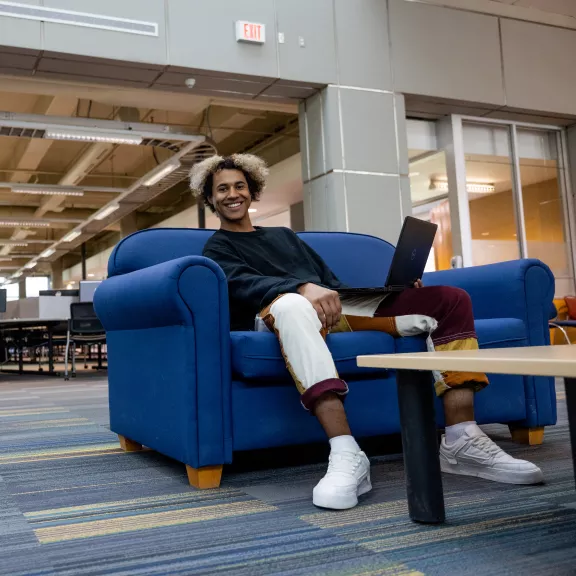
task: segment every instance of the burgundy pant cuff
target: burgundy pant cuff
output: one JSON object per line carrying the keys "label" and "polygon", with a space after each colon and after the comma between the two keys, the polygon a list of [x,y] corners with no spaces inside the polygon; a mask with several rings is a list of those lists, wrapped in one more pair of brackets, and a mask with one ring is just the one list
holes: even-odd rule
{"label": "burgundy pant cuff", "polygon": [[332,378],[316,383],[304,392],[301,397],[301,403],[306,410],[313,411],[314,406],[320,396],[328,392],[332,392],[342,396],[346,395],[348,392],[348,386],[346,382],[337,378]]}

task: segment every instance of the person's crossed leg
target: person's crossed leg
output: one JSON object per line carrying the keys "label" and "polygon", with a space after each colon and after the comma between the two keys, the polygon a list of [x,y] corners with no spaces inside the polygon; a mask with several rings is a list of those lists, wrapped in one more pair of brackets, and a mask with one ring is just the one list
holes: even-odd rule
{"label": "person's crossed leg", "polygon": [[[283,355],[300,393],[302,405],[316,416],[330,439],[331,451],[328,472],[314,489],[313,502],[318,506],[336,509],[351,508],[357,504],[358,497],[371,489],[369,461],[352,436],[341,398],[348,393],[348,386],[339,376],[322,334],[322,324],[315,309],[308,299],[298,294],[286,294],[276,300],[260,314],[269,329],[275,332],[280,341]],[[542,482],[542,471],[532,463],[512,458],[490,440],[476,424],[474,416],[474,393],[489,384],[486,375],[477,373],[446,372],[434,373],[436,393],[443,398],[446,426],[440,449],[441,470],[448,473],[474,476],[507,483],[532,484]],[[477,349],[470,298],[464,290],[447,287],[408,289],[383,301],[373,318],[349,316],[342,318],[336,331],[356,331],[373,330],[384,331],[396,337],[428,334],[428,348],[439,350]]]}

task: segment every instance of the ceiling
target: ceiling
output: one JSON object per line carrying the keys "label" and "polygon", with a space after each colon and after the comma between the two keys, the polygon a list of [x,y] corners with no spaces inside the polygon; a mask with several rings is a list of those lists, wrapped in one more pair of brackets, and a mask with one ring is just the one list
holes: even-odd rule
{"label": "ceiling", "polygon": [[[249,96],[244,100],[212,90],[213,94],[155,89],[123,88],[11,77],[2,79],[0,95],[0,277],[7,277],[19,272],[38,275],[48,273],[53,262],[62,259],[63,268],[71,266],[80,259],[80,245],[84,244],[89,256],[118,241],[122,227],[129,232],[148,227],[194,204],[185,178],[191,163],[216,150],[222,154],[243,151],[257,153],[273,165],[299,152],[297,109],[292,99],[290,103],[280,100],[256,102]],[[3,127],[9,119],[24,127],[33,126],[39,120],[48,126],[53,122],[75,128],[79,125],[101,128],[127,128],[161,135],[145,139],[141,145],[81,142],[53,139],[43,130],[33,132]],[[49,187],[61,185],[84,191],[82,196],[13,193],[12,187],[19,184]],[[182,162],[181,168],[154,186],[147,187],[140,185],[160,164],[169,163],[176,158]],[[95,215],[111,204],[119,206],[114,213],[102,220],[95,220]],[[71,242],[62,242],[74,229],[83,232]],[[37,262],[32,271],[22,267]],[[39,259],[47,249],[55,251]]]}
{"label": "ceiling", "polygon": [[571,0],[493,0],[505,4],[529,8],[532,8],[551,13],[564,15],[576,18],[576,3]]}
{"label": "ceiling", "polygon": [[134,89],[189,93],[190,89],[185,84],[187,79],[194,78],[195,84],[193,94],[214,98],[240,99],[260,104],[294,103],[310,96],[323,85],[255,76],[251,76],[146,63],[129,62],[39,50],[0,46],[0,74],[42,80],[102,84]]}

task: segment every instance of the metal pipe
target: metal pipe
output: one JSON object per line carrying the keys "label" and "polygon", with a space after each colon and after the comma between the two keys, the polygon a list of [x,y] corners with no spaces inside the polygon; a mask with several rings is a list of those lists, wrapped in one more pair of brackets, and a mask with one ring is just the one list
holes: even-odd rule
{"label": "metal pipe", "polygon": [[81,258],[82,276],[82,280],[86,280],[87,279],[86,266],[86,243],[81,244]]}
{"label": "metal pipe", "polygon": [[204,204],[200,201],[199,200],[197,205],[198,215],[198,228],[201,229],[205,229],[206,227],[206,219],[205,208]]}

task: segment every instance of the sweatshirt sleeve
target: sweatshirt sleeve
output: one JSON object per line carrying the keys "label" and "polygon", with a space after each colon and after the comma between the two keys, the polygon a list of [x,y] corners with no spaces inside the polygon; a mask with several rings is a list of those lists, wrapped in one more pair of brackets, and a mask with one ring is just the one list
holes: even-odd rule
{"label": "sweatshirt sleeve", "polygon": [[209,246],[204,251],[204,256],[213,260],[222,268],[227,278],[229,293],[232,298],[251,307],[262,309],[268,305],[281,294],[296,293],[302,282],[296,278],[290,279],[273,276],[265,276],[247,264],[242,257],[237,254],[235,250],[222,241],[215,246]]}

